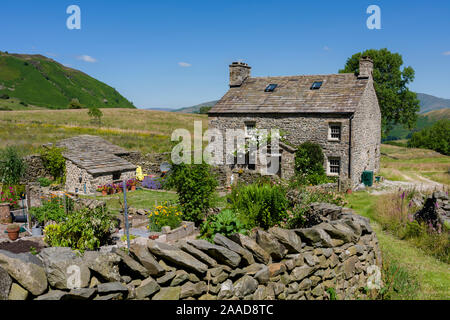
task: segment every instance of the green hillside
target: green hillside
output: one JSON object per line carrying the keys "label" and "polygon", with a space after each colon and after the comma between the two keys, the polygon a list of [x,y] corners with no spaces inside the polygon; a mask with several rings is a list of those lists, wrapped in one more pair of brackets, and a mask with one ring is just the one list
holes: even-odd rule
{"label": "green hillside", "polygon": [[443,119],[450,119],[450,108],[443,109],[435,110],[423,114],[419,114],[415,129],[409,130],[400,125],[396,125],[389,133],[389,136],[385,139],[383,139],[383,142],[389,141],[409,139],[413,132],[419,131],[425,128],[431,127],[436,121]]}
{"label": "green hillside", "polygon": [[67,108],[71,100],[77,98],[84,107],[89,107],[94,106],[102,108],[135,108],[130,102],[114,89],[80,71],[66,67],[55,61],[41,55],[33,55],[11,54],[0,52],[0,101],[1,105],[5,106],[5,101],[10,97],[19,102],[22,107],[34,106],[55,109],[62,109]]}

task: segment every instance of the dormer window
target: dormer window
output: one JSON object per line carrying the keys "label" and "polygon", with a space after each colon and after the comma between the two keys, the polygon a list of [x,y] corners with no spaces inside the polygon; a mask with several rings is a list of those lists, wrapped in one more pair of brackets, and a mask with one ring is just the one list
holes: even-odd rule
{"label": "dormer window", "polygon": [[323,81],[315,81],[312,85],[310,89],[312,90],[316,90],[320,89],[323,83]]}
{"label": "dormer window", "polygon": [[273,92],[277,86],[277,84],[269,84],[264,91],[267,92]]}

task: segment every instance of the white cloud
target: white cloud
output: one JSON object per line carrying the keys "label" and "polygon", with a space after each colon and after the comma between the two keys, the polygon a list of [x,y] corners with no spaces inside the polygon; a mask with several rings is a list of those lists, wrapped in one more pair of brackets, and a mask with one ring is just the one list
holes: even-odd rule
{"label": "white cloud", "polygon": [[88,55],[82,55],[77,57],[78,60],[81,60],[85,62],[92,63],[96,63],[97,61],[98,60]]}
{"label": "white cloud", "polygon": [[178,65],[182,67],[191,67],[192,65],[186,62],[178,62]]}
{"label": "white cloud", "polygon": [[323,50],[328,51],[331,49],[327,46],[325,46],[324,45]]}
{"label": "white cloud", "polygon": [[443,52],[443,55],[448,56],[450,56],[450,51],[445,51],[447,52]]}

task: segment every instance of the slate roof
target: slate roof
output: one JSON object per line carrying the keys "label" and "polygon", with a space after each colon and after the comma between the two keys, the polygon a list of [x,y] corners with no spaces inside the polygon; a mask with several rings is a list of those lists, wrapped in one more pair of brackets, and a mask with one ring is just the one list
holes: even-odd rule
{"label": "slate roof", "polygon": [[[248,77],[240,87],[232,87],[222,98],[209,112],[209,114],[232,113],[348,113],[355,112],[361,97],[368,83],[368,79],[360,79],[355,75],[351,73],[345,74],[315,75],[288,76],[276,77]],[[324,82],[319,90],[311,90],[311,85],[316,81]],[[276,89],[272,92],[266,92],[263,90],[270,84],[277,84]]]}
{"label": "slate roof", "polygon": [[74,137],[59,141],[54,145],[65,149],[63,154],[66,159],[69,160],[79,167],[86,170],[89,173],[96,176],[118,172],[131,171],[136,169],[136,166],[118,156],[123,155],[129,155],[128,151],[105,140],[97,136],[85,135]]}

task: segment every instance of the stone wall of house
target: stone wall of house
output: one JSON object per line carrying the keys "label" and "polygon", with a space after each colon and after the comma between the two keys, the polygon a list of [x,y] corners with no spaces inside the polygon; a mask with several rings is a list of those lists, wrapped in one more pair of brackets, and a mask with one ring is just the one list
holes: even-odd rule
{"label": "stone wall of house", "polygon": [[[367,287],[369,282],[380,285],[379,273],[382,261],[377,239],[367,219],[340,207],[321,204],[321,223],[305,229],[287,230],[275,227],[267,231],[257,230],[249,236],[236,234],[228,238],[216,234],[213,244],[204,240],[181,240],[172,245],[144,238],[133,239],[129,256],[121,245],[103,247],[98,251],[87,251],[80,257],[69,248],[45,248],[37,256],[27,253],[19,255],[0,250],[0,298],[48,300],[83,299],[108,300],[115,299],[173,300],[184,299],[215,300],[251,300],[278,299],[283,300],[330,299],[330,293],[335,293],[338,299],[354,299],[365,298],[362,288]],[[75,269],[79,271],[79,277],[74,282],[73,273]]]}
{"label": "stone wall of house", "polygon": [[[90,174],[84,169],[77,166],[72,162],[66,159],[66,179],[65,188],[67,192],[83,194],[94,194],[99,186],[115,183],[113,179],[113,174],[107,174],[98,176],[94,176]],[[135,170],[129,171],[121,172],[118,181],[122,181],[131,179],[135,177]],[[80,183],[80,177],[82,178]]]}
{"label": "stone wall of house", "polygon": [[352,165],[352,170],[351,174],[353,183],[360,183],[362,172],[366,170],[371,170],[375,173],[379,172],[380,167],[381,129],[381,115],[376,94],[373,85],[373,81],[371,80],[364,92],[357,110],[352,121],[352,153],[351,157]]}
{"label": "stone wall of house", "polygon": [[[220,130],[233,129],[244,129],[246,123],[255,123],[257,129],[278,129],[283,130],[286,134],[286,139],[290,145],[297,146],[306,141],[318,143],[322,147],[325,157],[324,167],[328,168],[328,157],[336,157],[340,158],[340,169],[342,177],[348,175],[349,126],[349,121],[348,116],[332,114],[249,114],[223,114],[219,116],[209,116],[209,128],[216,128]],[[290,174],[293,174],[294,160],[295,154],[288,155],[285,151],[284,156],[288,158],[287,160],[282,159],[282,176],[288,179]],[[329,123],[341,123],[341,137],[340,141],[330,141],[328,138]],[[283,168],[284,164],[288,168]]]}

